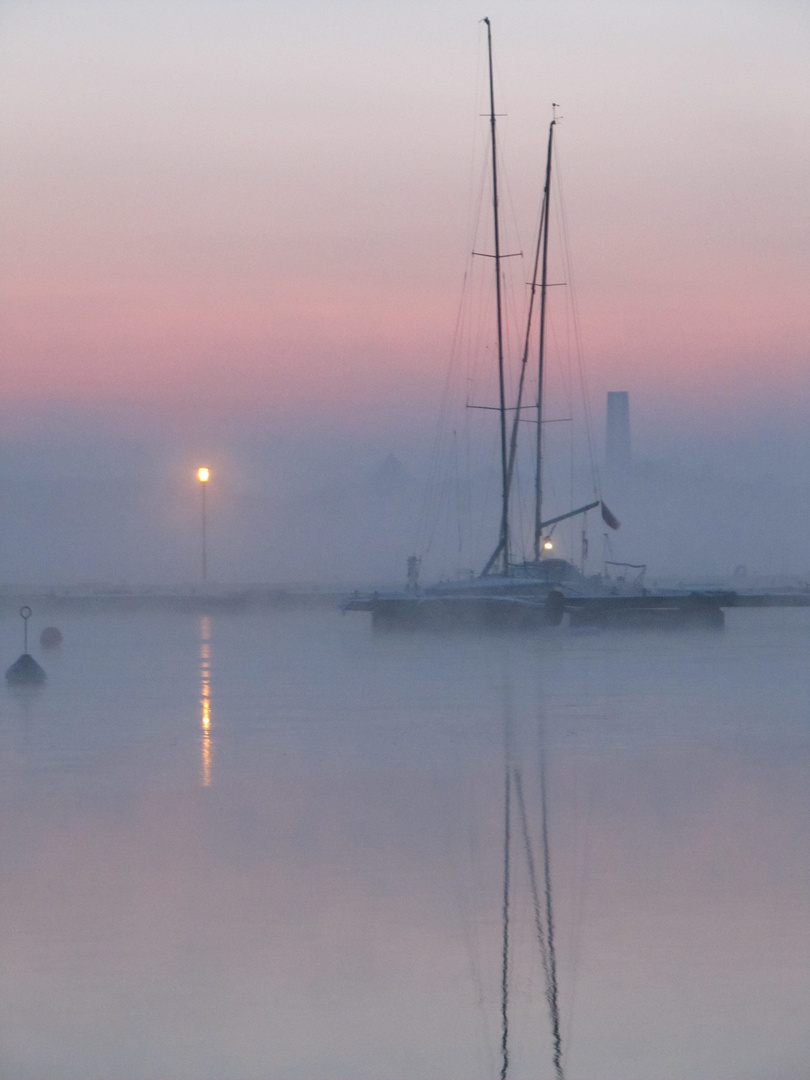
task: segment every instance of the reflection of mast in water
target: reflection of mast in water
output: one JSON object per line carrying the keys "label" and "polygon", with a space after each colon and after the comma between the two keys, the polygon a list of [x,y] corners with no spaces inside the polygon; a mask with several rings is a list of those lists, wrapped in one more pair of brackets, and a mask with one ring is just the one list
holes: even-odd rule
{"label": "reflection of mast in water", "polygon": [[202,786],[210,786],[211,780],[211,748],[210,727],[211,723],[210,702],[210,641],[211,621],[209,616],[201,616],[200,627],[201,646],[200,650],[201,666],[201,722],[202,744]]}
{"label": "reflection of mast in water", "polygon": [[556,956],[555,950],[550,859],[547,820],[547,809],[545,779],[545,761],[541,759],[540,775],[541,795],[541,827],[543,851],[543,863],[545,922],[542,913],[533,852],[529,832],[520,771],[515,769],[514,778],[531,889],[535,926],[546,983],[546,998],[548,1003],[554,1049],[553,1056],[556,1080],[563,1080],[562,1049],[559,1014]]}
{"label": "reflection of mast in water", "polygon": [[501,1051],[502,1061],[499,1080],[506,1080],[509,1062],[508,1045],[509,952],[510,948],[510,859],[512,760],[512,713],[510,696],[507,687],[504,702],[504,837],[503,864],[501,999]]}
{"label": "reflection of mast in water", "polygon": [[504,867],[502,921],[503,925],[502,956],[501,1012],[502,1018],[502,1034],[501,1047],[502,1053],[501,1080],[506,1080],[508,1065],[508,1002],[509,954],[509,916],[510,894],[510,791],[511,787],[508,754],[507,755],[505,778],[505,820],[504,843]]}
{"label": "reflection of mast in water", "polygon": [[514,783],[532,897],[534,921],[546,985],[545,995],[547,1000],[552,1031],[554,1068],[556,1080],[564,1080],[558,996],[556,955],[555,950],[551,874],[544,756],[541,756],[540,772],[541,822],[543,861],[544,904],[540,899],[534,855],[529,830],[520,769],[510,767],[507,751],[505,793],[502,985],[501,1007],[502,1015],[502,1053],[501,1080],[506,1080],[508,1065],[508,967],[509,941],[510,877],[510,816],[511,788]]}
{"label": "reflection of mast in water", "polygon": [[549,962],[547,984],[547,996],[550,1012],[554,1045],[554,1065],[558,1080],[563,1080],[562,1055],[562,1047],[559,1016],[556,956],[554,941],[554,925],[553,920],[551,878],[545,774],[545,757],[542,753],[540,765],[541,801],[544,871],[544,882],[546,907],[547,952]]}

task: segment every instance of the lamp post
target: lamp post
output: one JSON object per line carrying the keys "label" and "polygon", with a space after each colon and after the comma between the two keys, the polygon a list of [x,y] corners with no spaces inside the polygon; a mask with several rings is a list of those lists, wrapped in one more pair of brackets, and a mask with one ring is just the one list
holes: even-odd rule
{"label": "lamp post", "polygon": [[201,519],[202,531],[202,579],[204,583],[207,581],[207,562],[206,539],[206,489],[210,474],[208,467],[199,467],[196,474],[201,486],[202,500],[202,515]]}

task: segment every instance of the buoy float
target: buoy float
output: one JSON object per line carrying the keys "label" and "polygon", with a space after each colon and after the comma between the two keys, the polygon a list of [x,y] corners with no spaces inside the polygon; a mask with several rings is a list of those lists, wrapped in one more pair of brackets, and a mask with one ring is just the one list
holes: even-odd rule
{"label": "buoy float", "polygon": [[10,685],[41,685],[45,682],[47,677],[44,670],[30,654],[24,652],[6,671],[5,677]]}
{"label": "buoy float", "polygon": [[27,622],[32,612],[30,607],[24,605],[19,612],[24,622],[24,652],[7,670],[5,676],[9,685],[22,686],[32,686],[41,685],[45,682],[47,677],[44,670],[28,652],[28,639]]}
{"label": "buoy float", "polygon": [[55,648],[61,645],[63,640],[63,636],[60,630],[54,626],[49,626],[44,628],[40,635],[40,644],[43,648],[50,649]]}

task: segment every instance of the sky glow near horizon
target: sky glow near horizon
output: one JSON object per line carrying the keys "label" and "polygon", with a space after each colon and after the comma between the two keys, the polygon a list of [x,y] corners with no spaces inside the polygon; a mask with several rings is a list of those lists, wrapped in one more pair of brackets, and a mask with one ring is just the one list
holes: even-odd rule
{"label": "sky glow near horizon", "polygon": [[[445,369],[470,235],[471,197],[485,146],[485,41],[476,6],[456,0],[427,4],[226,3],[7,2],[0,17],[3,246],[4,406],[60,402],[91,408],[130,403],[156,410],[194,405],[205,412],[299,418],[303,410],[343,413],[350,426],[364,409],[397,398],[406,410],[434,399]],[[810,12],[799,3],[533,3],[512,0],[491,4],[502,154],[522,247],[531,247],[550,101],[560,101],[564,120],[558,132],[587,366],[594,396],[620,384],[653,410],[665,400],[698,421],[699,400],[723,398],[730,413],[744,414],[755,398],[810,410],[805,371],[810,333],[810,212],[810,88],[804,71],[810,43]]]}
{"label": "sky glow near horizon", "polygon": [[[470,254],[491,251],[485,15],[492,19],[504,250],[524,255],[504,262],[508,301],[508,399],[513,402],[552,102],[559,102],[549,274],[567,288],[550,290],[546,417],[575,419],[547,429],[545,489],[557,513],[593,498],[587,454],[602,460],[605,391],[630,391],[634,462],[654,469],[635,494],[603,490],[623,524],[613,554],[671,572],[728,572],[740,563],[805,574],[810,482],[810,302],[810,10],[793,0],[583,0],[541,3],[534,0],[308,3],[243,0],[6,0],[0,7],[0,476],[8,524],[0,544],[8,581],[193,580],[197,565],[197,466],[210,464],[211,573],[214,580],[396,581],[423,533],[420,512],[436,496],[448,514],[427,575],[482,567],[498,522],[496,415],[464,406],[496,403],[492,262]],[[573,306],[577,309],[591,427],[588,442],[578,392]],[[461,551],[454,507],[468,515],[472,538]],[[531,448],[525,438],[517,483],[528,491]],[[572,261],[563,260],[563,221]]]}

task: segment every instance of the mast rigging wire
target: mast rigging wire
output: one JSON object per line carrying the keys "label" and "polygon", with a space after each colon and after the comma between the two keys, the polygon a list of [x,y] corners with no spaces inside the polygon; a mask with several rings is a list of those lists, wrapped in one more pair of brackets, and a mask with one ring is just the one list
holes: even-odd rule
{"label": "mast rigging wire", "polygon": [[573,327],[575,353],[577,360],[580,387],[583,405],[588,453],[595,493],[600,500],[601,483],[593,448],[592,425],[583,357],[583,350],[578,309],[570,248],[565,197],[563,173],[560,163],[558,150],[557,161],[557,185],[562,229],[563,251],[566,278],[572,286],[567,290]]}

